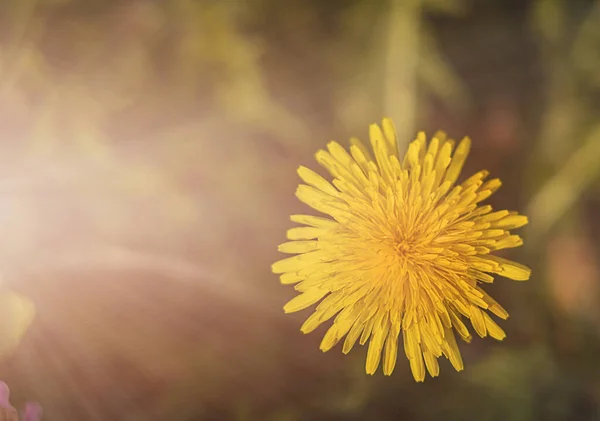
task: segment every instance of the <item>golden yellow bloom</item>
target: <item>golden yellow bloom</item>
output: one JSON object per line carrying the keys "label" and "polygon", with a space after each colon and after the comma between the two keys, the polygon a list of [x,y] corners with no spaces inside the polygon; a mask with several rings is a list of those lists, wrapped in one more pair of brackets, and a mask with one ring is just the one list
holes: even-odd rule
{"label": "golden yellow bloom", "polygon": [[383,373],[390,376],[395,366],[400,332],[414,378],[423,382],[426,367],[432,377],[439,374],[438,358],[444,355],[459,372],[464,367],[453,331],[468,343],[472,337],[464,321],[466,317],[478,335],[502,340],[506,334],[492,319],[486,310],[503,319],[508,317],[507,312],[481,288],[481,283],[491,283],[494,279],[490,273],[521,281],[529,279],[530,269],[512,261],[490,255],[491,251],[520,246],[523,240],[508,231],[527,224],[527,217],[504,210],[493,212],[490,205],[479,205],[501,186],[499,179],[485,181],[488,171],[480,171],[459,185],[454,186],[470,149],[470,139],[464,138],[453,152],[454,142],[438,132],[428,145],[423,132],[411,143],[404,158],[400,160],[393,122],[384,118],[382,126],[370,125],[370,137],[373,154],[357,139],[352,139],[349,152],[336,142],[330,142],[325,150],[316,152],[316,159],[334,178],[332,183],[305,167],[300,167],[298,173],[305,183],[298,187],[296,194],[300,200],[332,218],[293,214],[292,221],[304,225],[290,229],[286,234],[290,242],[279,245],[279,251],[297,255],[273,263],[272,272],[280,274],[282,284],[295,284],[295,289],[301,293],[284,306],[285,313],[299,311],[321,301],[300,329],[307,334],[335,315],[333,324],[324,336],[320,348],[326,352],[344,338],[343,352],[348,353],[358,339],[363,346],[370,338],[365,371],[370,375],[376,371],[383,353]]}

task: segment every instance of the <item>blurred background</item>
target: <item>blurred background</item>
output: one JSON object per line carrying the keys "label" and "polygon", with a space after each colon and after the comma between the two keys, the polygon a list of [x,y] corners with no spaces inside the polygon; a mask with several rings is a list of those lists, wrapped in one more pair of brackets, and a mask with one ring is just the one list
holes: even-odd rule
{"label": "blurred background", "polygon": [[[0,378],[11,386],[14,406],[37,399],[49,421],[229,420],[233,421],[452,420],[599,420],[600,412],[600,1],[560,0],[4,0],[0,2],[0,264],[4,302],[0,307]],[[317,166],[312,154],[332,138],[345,143],[350,136],[367,137],[369,124],[392,116],[405,146],[419,130],[444,130],[457,139],[469,134],[475,143],[464,173],[486,168],[505,182],[490,204],[526,213],[532,222],[522,233],[526,245],[509,256],[534,268],[530,282],[518,284],[501,278],[487,289],[512,315],[502,326],[509,336],[503,343],[480,339],[461,345],[466,369],[458,374],[444,360],[440,377],[416,385],[402,356],[392,377],[364,375],[365,347],[344,356],[338,348],[323,355],[318,348],[324,328],[304,337],[298,329],[310,310],[288,317],[281,308],[295,293],[270,272],[277,244],[284,241],[290,213],[307,211],[294,196],[297,165]],[[14,291],[34,302],[37,315],[30,325],[27,307],[14,304]]]}

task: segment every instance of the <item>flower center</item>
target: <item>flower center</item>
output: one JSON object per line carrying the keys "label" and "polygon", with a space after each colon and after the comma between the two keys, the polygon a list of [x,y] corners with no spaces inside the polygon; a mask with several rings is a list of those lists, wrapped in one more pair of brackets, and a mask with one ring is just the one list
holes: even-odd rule
{"label": "flower center", "polygon": [[414,251],[414,247],[412,243],[413,242],[403,241],[399,241],[395,244],[394,248],[400,257],[404,257],[405,258],[409,256]]}

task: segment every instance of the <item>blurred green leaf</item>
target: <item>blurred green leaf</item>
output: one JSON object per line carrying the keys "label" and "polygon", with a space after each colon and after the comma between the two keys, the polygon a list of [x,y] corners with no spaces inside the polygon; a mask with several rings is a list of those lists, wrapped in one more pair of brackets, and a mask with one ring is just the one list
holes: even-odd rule
{"label": "blurred green leaf", "polygon": [[545,42],[555,45],[562,40],[565,34],[565,14],[563,8],[563,0],[535,0],[531,17],[533,26]]}
{"label": "blurred green leaf", "polygon": [[539,386],[547,384],[556,376],[554,364],[546,349],[542,346],[537,345],[530,348],[518,350],[499,349],[468,370],[467,376],[476,388],[476,393],[481,393],[482,397],[475,405],[479,420],[496,420],[499,413],[506,419],[521,421],[531,420],[534,416],[535,407],[534,392]]}
{"label": "blurred green leaf", "polygon": [[435,40],[429,31],[423,30],[421,36],[421,40],[422,46],[418,73],[425,89],[438,97],[450,106],[460,109],[464,109],[468,102],[466,89],[462,81],[450,67],[445,59],[441,56],[439,48]]}
{"label": "blurred green leaf", "polygon": [[564,164],[553,177],[549,179],[546,183],[533,197],[527,207],[526,213],[532,222],[529,228],[529,237],[532,245],[537,243],[570,208],[587,188],[591,185],[600,174],[600,166],[597,159],[600,155],[600,125],[596,125],[585,137],[583,143],[570,157],[565,160]]}
{"label": "blurred green leaf", "polygon": [[600,2],[596,1],[592,9],[578,29],[573,44],[572,56],[575,67],[580,70],[591,85],[600,89]]}
{"label": "blurred green leaf", "polygon": [[429,10],[434,12],[438,12],[455,16],[459,16],[464,14],[468,10],[467,6],[466,1],[462,0],[423,0],[423,5]]}

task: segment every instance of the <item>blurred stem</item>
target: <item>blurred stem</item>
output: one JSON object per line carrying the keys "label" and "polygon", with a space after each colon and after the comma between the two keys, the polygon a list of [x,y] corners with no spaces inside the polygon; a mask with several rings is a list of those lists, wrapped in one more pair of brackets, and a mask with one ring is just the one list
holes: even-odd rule
{"label": "blurred stem", "polygon": [[600,39],[600,1],[596,1],[588,14],[578,28],[574,37],[572,51],[571,49],[572,60],[575,65],[582,73],[583,79],[594,87],[600,87],[600,78],[597,71],[600,67],[600,50],[598,46]]}
{"label": "blurred stem", "polygon": [[390,0],[389,5],[389,17],[387,31],[384,35],[385,51],[384,55],[385,61],[384,69],[383,96],[384,113],[395,121],[398,139],[398,149],[403,152],[413,134],[416,117],[417,85],[417,72],[420,40],[419,36],[421,29],[421,2],[417,0]]}
{"label": "blurred stem", "polygon": [[572,138],[574,129],[577,125],[578,116],[581,115],[581,105],[575,91],[575,81],[572,72],[567,63],[561,62],[556,51],[547,51],[545,63],[548,70],[548,97],[546,110],[542,117],[542,122],[538,146],[538,153],[542,155],[544,160],[548,160],[554,165],[560,164],[565,154],[569,152],[569,144],[564,139]]}
{"label": "blurred stem", "polygon": [[566,36],[567,9],[564,0],[537,0],[532,10],[532,23],[538,34],[544,67],[547,73],[546,87],[548,92],[547,107],[542,119],[541,128],[537,148],[532,155],[535,159],[529,164],[531,179],[545,161],[550,162],[552,167],[557,168],[557,173],[542,185],[529,203],[527,212],[533,222],[529,228],[530,236],[530,246],[535,247],[562,216],[570,210],[582,193],[597,176],[600,171],[597,161],[600,154],[600,125],[591,128],[581,145],[573,151],[573,143],[564,140],[579,137],[581,123],[585,114],[585,104],[578,93],[578,80],[571,61],[564,59],[571,47]]}
{"label": "blurred stem", "polygon": [[439,50],[435,39],[428,28],[424,27],[421,29],[419,65],[417,75],[424,88],[445,102],[451,107],[459,110],[463,110],[468,106],[467,95],[467,91],[462,81],[445,61]]}
{"label": "blurred stem", "polygon": [[548,94],[546,111],[543,115],[538,147],[538,152],[555,165],[559,163],[565,153],[569,153],[564,139],[570,137],[576,124],[576,116],[580,114],[575,91],[575,81],[571,63],[564,60],[565,52],[569,48],[565,43],[565,26],[566,12],[562,0],[539,0],[534,3],[532,11],[532,24],[537,33],[544,67]]}
{"label": "blurred stem", "polygon": [[567,160],[565,164],[540,190],[533,198],[528,206],[526,214],[534,221],[530,228],[530,241],[539,242],[543,234],[549,231],[561,216],[574,204],[581,194],[594,180],[600,173],[600,167],[597,162],[600,155],[600,124],[591,131],[591,132],[581,147]]}

